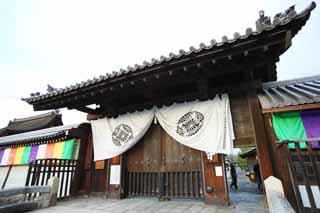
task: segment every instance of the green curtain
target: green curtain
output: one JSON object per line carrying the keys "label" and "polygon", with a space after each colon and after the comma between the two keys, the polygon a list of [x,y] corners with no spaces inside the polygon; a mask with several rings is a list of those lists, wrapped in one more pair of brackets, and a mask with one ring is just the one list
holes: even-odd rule
{"label": "green curtain", "polygon": [[71,159],[72,157],[74,144],[74,140],[70,139],[72,140],[69,140],[65,141],[65,143],[63,149],[62,155],[62,159]]}
{"label": "green curtain", "polygon": [[[299,112],[293,111],[295,112],[290,112],[272,113],[273,128],[274,128],[275,133],[279,140],[289,140],[306,139],[307,137],[301,117],[301,113]],[[307,147],[305,142],[300,142],[299,145],[301,149],[306,149]],[[289,147],[290,149],[294,149],[295,148],[295,144],[293,143],[289,143]]]}
{"label": "green curtain", "polygon": [[27,164],[29,163],[29,159],[31,148],[31,146],[25,146],[24,149],[23,156],[22,154],[21,164]]}

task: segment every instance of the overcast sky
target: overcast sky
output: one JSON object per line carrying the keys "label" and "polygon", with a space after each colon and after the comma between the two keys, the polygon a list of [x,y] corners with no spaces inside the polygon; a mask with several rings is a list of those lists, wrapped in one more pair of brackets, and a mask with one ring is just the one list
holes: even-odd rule
{"label": "overcast sky", "polygon": [[[201,0],[193,1],[183,0],[179,1],[167,0],[156,1],[148,0],[107,1],[89,0],[85,1],[77,0],[41,0],[36,1],[28,0],[0,0],[0,128],[6,126],[9,120],[16,118],[27,117],[42,112],[33,112],[32,107],[19,99],[23,97],[28,97],[31,92],[44,92],[48,83],[55,87],[63,87],[132,65],[164,55],[194,46],[198,46],[201,42],[208,43],[214,38],[219,42],[224,34],[231,38],[234,32],[244,33],[247,27],[255,27],[255,22],[258,17],[258,11],[264,9],[267,16],[272,16],[296,3],[297,11],[304,9],[311,1],[268,0],[224,1]],[[292,47],[281,57],[277,65],[278,79],[281,80],[305,76],[320,74],[318,65],[320,45],[320,11],[317,7],[307,24],[294,39]],[[75,123],[85,121],[87,115],[74,111],[63,110],[63,119],[65,124]]]}

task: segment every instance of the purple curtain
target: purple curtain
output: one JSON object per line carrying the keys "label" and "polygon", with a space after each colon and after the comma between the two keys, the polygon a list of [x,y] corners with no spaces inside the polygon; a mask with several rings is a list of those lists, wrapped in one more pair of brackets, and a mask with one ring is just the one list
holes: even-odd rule
{"label": "purple curtain", "polygon": [[4,153],[4,149],[0,149],[0,164],[2,159]]}
{"label": "purple curtain", "polygon": [[[305,110],[301,112],[301,115],[305,130],[308,138],[313,138],[320,137],[320,110],[318,109],[314,110]],[[312,144],[312,148],[320,148],[319,142],[317,141],[313,141]]]}
{"label": "purple curtain", "polygon": [[33,145],[30,153],[29,162],[30,162],[36,159],[37,154],[38,150],[38,145]]}

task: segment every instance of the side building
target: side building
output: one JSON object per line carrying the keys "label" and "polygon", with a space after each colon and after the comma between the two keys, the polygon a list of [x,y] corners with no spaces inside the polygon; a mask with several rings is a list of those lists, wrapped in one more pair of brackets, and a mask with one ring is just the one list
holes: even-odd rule
{"label": "side building", "polygon": [[289,200],[300,212],[307,212],[311,209],[318,212],[320,208],[320,192],[319,188],[320,184],[320,91],[320,75],[283,81],[263,83],[262,90],[258,96],[261,106],[269,143],[270,157],[273,167],[274,175],[282,180],[286,196]]}
{"label": "side building", "polygon": [[[85,150],[86,141],[90,133],[90,125],[85,123],[72,125],[62,125],[61,114],[53,112],[21,119],[15,119],[11,121],[6,129],[8,136],[4,136],[0,137],[0,184],[1,188],[9,188],[30,185],[41,185],[46,184],[50,176],[60,176],[60,186],[66,186],[59,195],[67,196],[72,193],[71,185],[72,181],[78,181],[77,184],[81,184],[79,179],[75,175],[76,169],[83,166],[79,155],[81,147]],[[66,171],[62,170],[63,166],[71,171]],[[61,176],[65,176],[62,180]]]}

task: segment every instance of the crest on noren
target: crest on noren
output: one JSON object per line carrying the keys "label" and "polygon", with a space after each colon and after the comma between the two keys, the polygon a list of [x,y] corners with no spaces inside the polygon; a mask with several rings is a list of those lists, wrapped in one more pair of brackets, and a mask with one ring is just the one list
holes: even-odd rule
{"label": "crest on noren", "polygon": [[112,139],[113,143],[117,146],[121,146],[123,145],[133,138],[133,132],[130,126],[126,124],[120,124],[120,125],[116,127],[112,134]]}
{"label": "crest on noren", "polygon": [[204,115],[201,113],[197,111],[192,111],[185,114],[179,119],[176,132],[181,136],[185,137],[189,137],[194,135],[202,128],[204,120]]}

